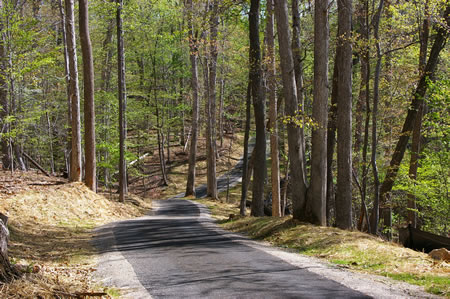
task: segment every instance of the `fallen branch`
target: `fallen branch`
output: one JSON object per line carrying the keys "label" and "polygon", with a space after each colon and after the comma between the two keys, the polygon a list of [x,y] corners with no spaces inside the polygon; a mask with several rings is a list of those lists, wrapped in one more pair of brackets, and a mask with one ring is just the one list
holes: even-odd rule
{"label": "fallen branch", "polygon": [[23,151],[23,155],[36,167],[43,173],[47,176],[50,177],[51,175],[42,167],[27,154],[24,152]]}

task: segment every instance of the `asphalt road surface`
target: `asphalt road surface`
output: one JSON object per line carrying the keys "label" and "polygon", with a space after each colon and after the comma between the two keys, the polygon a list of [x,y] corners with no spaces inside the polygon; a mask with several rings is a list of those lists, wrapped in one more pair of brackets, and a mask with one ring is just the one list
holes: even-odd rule
{"label": "asphalt road surface", "polygon": [[[102,233],[95,241],[102,252],[119,251],[129,264],[143,288],[152,298],[314,298],[370,298],[365,295],[312,272],[307,267],[295,266],[261,250],[256,249],[240,241],[247,238],[219,230],[209,217],[205,217],[204,207],[186,200],[172,199],[155,202],[155,209],[149,217],[140,219],[120,222],[112,228],[113,240],[102,240]],[[137,297],[146,297],[142,293]]]}

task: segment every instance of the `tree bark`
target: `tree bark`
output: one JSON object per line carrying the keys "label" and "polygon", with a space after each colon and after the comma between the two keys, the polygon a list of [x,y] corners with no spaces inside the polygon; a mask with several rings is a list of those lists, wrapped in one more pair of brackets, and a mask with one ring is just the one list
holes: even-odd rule
{"label": "tree bark", "polygon": [[[327,178],[326,201],[326,212],[327,226],[331,226],[332,219],[335,219],[335,195],[333,175],[333,161],[336,139],[336,128],[337,106],[338,75],[337,65],[335,62],[333,69],[332,87],[331,98],[331,106],[329,112],[328,122],[327,143]],[[338,56],[339,48],[336,48],[336,57]]]}
{"label": "tree bark", "polygon": [[[7,62],[6,60],[7,56],[5,31],[4,33],[4,24],[0,19],[0,119],[2,126],[0,130],[1,133],[5,133],[9,131],[9,123],[5,121],[9,114],[8,91],[8,85],[6,79]],[[11,157],[8,145],[7,138],[2,137],[0,141],[1,150],[2,156],[2,165],[3,169],[9,169],[11,162]],[[0,9],[3,9],[3,2],[4,1],[0,0]]]}
{"label": "tree bark", "polygon": [[280,197],[280,176],[279,161],[278,138],[277,113],[276,84],[275,48],[274,37],[274,12],[273,0],[268,0],[267,5],[267,20],[266,29],[267,51],[268,64],[267,69],[269,101],[269,124],[271,156],[271,179],[272,201],[272,216],[277,217],[282,216]]}
{"label": "tree bark", "polygon": [[118,62],[118,89],[119,111],[119,147],[120,151],[119,164],[119,201],[124,202],[126,196],[128,192],[127,183],[127,173],[125,156],[126,146],[125,142],[126,140],[126,94],[124,52],[123,38],[122,25],[122,18],[123,0],[117,0],[117,12],[116,16],[117,26],[117,40]]}
{"label": "tree bark", "polygon": [[80,100],[79,93],[78,72],[76,46],[74,16],[74,0],[66,0],[65,3],[67,43],[67,47],[69,62],[69,94],[71,105],[71,112],[72,122],[71,126],[72,130],[72,138],[70,172],[69,179],[72,181],[81,181],[81,171],[82,167],[81,156],[81,136],[80,113]]}
{"label": "tree bark", "polygon": [[[280,54],[280,60],[286,111],[286,117],[290,118],[294,118],[298,109],[297,91],[294,73],[292,70],[294,66],[289,27],[287,0],[275,0],[275,11],[276,15]],[[291,121],[287,125],[290,168],[291,175],[290,180],[292,182],[292,189],[293,215],[294,219],[305,220],[305,212],[307,185],[306,178],[305,157],[302,144],[300,127]]]}
{"label": "tree bark", "polygon": [[243,164],[242,181],[241,190],[240,213],[241,217],[246,215],[246,206],[247,194],[248,190],[249,178],[248,173],[250,172],[248,160],[249,137],[251,120],[250,121],[251,115],[251,85],[250,80],[248,82],[246,98],[246,116],[244,138],[244,143]]}
{"label": "tree bark", "polygon": [[85,180],[87,187],[96,193],[96,154],[95,131],[95,113],[94,90],[94,71],[92,49],[89,28],[89,15],[88,0],[79,0],[79,12],[80,38],[83,61],[83,72],[84,94],[84,107],[85,137]]}
{"label": "tree bark", "polygon": [[352,11],[352,0],[338,0],[338,47],[340,47],[339,56],[336,61],[338,70],[338,91],[337,114],[337,182],[336,207],[336,226],[343,229],[350,229],[352,226],[352,50],[351,33]]}
{"label": "tree bark", "polygon": [[312,118],[314,123],[312,131],[311,170],[311,179],[308,202],[309,209],[311,209],[310,222],[316,224],[326,226],[326,198],[327,176],[327,125],[328,83],[328,42],[329,38],[328,13],[328,1],[316,1],[314,12],[314,103],[312,113]]}
{"label": "tree bark", "polygon": [[188,19],[190,52],[191,74],[192,102],[192,122],[189,158],[188,175],[185,196],[195,196],[195,187],[196,165],[196,160],[198,136],[199,107],[198,88],[198,45],[196,36],[194,36],[193,20],[194,8],[191,0],[187,0],[186,4]]}
{"label": "tree bark", "polygon": [[218,49],[217,44],[217,40],[219,20],[218,12],[219,4],[219,0],[214,0],[213,5],[213,10],[209,12],[211,13],[210,22],[210,34],[209,65],[208,88],[209,90],[208,95],[207,128],[207,140],[208,138],[207,147],[207,196],[213,199],[218,199],[217,181],[216,174],[216,98],[216,88],[217,66]]}
{"label": "tree bark", "polygon": [[260,0],[251,0],[249,19],[249,26],[250,50],[249,54],[250,74],[250,78],[255,119],[256,135],[254,154],[254,170],[253,181],[251,215],[256,216],[264,216],[264,190],[266,163],[265,110],[265,96],[262,83],[261,72],[261,53],[259,35],[259,24]]}
{"label": "tree bark", "polygon": [[381,58],[382,60],[379,38],[379,27],[384,1],[380,0],[378,8],[374,20],[374,37],[376,41],[376,46],[377,60],[374,77],[373,99],[372,118],[372,139],[371,158],[371,162],[374,184],[373,216],[372,217],[373,221],[370,226],[371,226],[372,234],[377,234],[379,214],[378,215],[379,207],[379,190],[380,184],[377,163],[376,161],[377,157],[376,155],[377,151],[377,118],[378,114],[379,92],[379,85],[381,69]]}
{"label": "tree bark", "polygon": [[406,118],[401,131],[399,139],[397,143],[385,178],[380,188],[380,204],[388,204],[388,195],[394,184],[399,168],[399,167],[404,155],[408,141],[414,127],[414,124],[417,113],[425,95],[428,87],[427,80],[433,80],[434,73],[439,59],[439,54],[444,47],[448,38],[449,33],[447,29],[450,24],[450,5],[447,5],[446,9],[443,15],[447,28],[440,26],[437,27],[437,33],[424,72],[421,77],[414,93],[411,104],[408,110]]}

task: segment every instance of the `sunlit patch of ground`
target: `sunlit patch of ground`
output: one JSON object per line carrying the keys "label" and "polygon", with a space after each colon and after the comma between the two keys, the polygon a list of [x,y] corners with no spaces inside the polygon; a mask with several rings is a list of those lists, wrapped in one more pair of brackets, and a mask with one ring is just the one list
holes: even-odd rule
{"label": "sunlit patch of ground", "polygon": [[[356,231],[347,231],[336,228],[315,226],[293,220],[290,215],[282,218],[262,217],[239,217],[240,184],[229,191],[229,202],[205,199],[200,202],[208,206],[212,214],[225,229],[245,234],[252,238],[267,241],[276,246],[280,247],[289,248],[299,253],[321,258],[347,269],[390,277],[394,279],[422,286],[427,292],[450,297],[450,264],[443,262],[437,262],[433,260],[425,253],[417,252],[394,243],[385,241],[377,237]],[[225,192],[222,192],[221,198],[225,198]]]}
{"label": "sunlit patch of ground", "polygon": [[42,176],[33,172],[17,172],[13,174],[0,171],[0,176],[6,180],[0,182],[0,211],[9,216],[10,220],[9,225],[11,236],[9,247],[9,255],[12,262],[20,267],[25,273],[22,278],[11,283],[0,286],[0,298],[41,298],[56,297],[64,298],[86,294],[96,294],[109,293],[102,298],[107,298],[116,293],[114,289],[104,289],[93,280],[91,275],[95,268],[95,251],[90,244],[92,228],[112,221],[141,215],[151,207],[151,202],[132,196],[123,203],[119,203],[115,197],[111,200],[91,191],[81,183],[67,183],[62,179]]}

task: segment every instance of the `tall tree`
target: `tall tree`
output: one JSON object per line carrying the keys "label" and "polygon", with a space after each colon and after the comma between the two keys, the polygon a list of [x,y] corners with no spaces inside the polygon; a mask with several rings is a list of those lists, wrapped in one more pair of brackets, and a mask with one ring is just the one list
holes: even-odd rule
{"label": "tall tree", "polygon": [[387,203],[389,194],[393,186],[408,143],[409,138],[413,130],[416,116],[428,88],[428,80],[434,80],[434,75],[439,59],[440,52],[444,47],[450,34],[447,28],[450,26],[450,4],[447,4],[446,8],[443,14],[443,24],[437,24],[436,29],[437,33],[431,49],[427,63],[424,71],[413,94],[411,103],[398,140],[384,180],[380,188],[380,204]]}
{"label": "tall tree", "polygon": [[210,41],[208,67],[209,72],[208,77],[208,81],[207,118],[207,196],[217,200],[218,197],[216,170],[216,128],[216,90],[217,68],[218,47],[217,42],[219,19],[218,11],[219,7],[219,0],[213,0],[213,8],[210,12]]}
{"label": "tall tree", "polygon": [[306,210],[305,212],[307,185],[306,178],[305,155],[303,150],[300,127],[294,122],[298,108],[297,91],[294,72],[292,72],[294,66],[289,26],[289,24],[287,0],[275,0],[275,11],[277,23],[277,30],[279,43],[280,59],[283,87],[286,111],[286,117],[292,120],[287,123],[290,170],[290,180],[292,184],[293,218],[304,220],[306,217]]}
{"label": "tall tree", "polygon": [[96,191],[96,157],[95,134],[95,114],[94,91],[94,71],[92,51],[89,28],[89,21],[88,0],[79,0],[79,12],[80,38],[83,61],[83,72],[84,94],[84,107],[85,137],[85,180],[86,184],[91,190]]}
{"label": "tall tree", "polygon": [[65,5],[67,44],[67,48],[69,63],[69,93],[71,104],[71,113],[72,119],[71,128],[72,133],[71,142],[72,140],[70,171],[69,177],[71,181],[81,181],[81,145],[80,110],[79,85],[78,80],[78,72],[76,46],[75,30],[74,15],[74,0],[66,0]]}
{"label": "tall tree", "polygon": [[248,151],[249,147],[249,140],[251,120],[251,83],[249,79],[247,86],[246,101],[246,117],[244,133],[244,143],[243,164],[242,181],[241,190],[240,213],[241,217],[246,215],[246,202],[247,198],[248,188],[250,177],[251,176],[247,175],[253,171],[249,168],[249,155]]}
{"label": "tall tree", "polygon": [[191,0],[186,1],[186,8],[188,15],[188,31],[189,39],[191,71],[192,106],[192,113],[191,136],[189,158],[188,175],[185,196],[190,196],[195,195],[196,158],[198,137],[199,106],[198,87],[198,42],[196,37],[194,34],[193,21],[194,7]]}
{"label": "tall tree", "polygon": [[253,193],[251,212],[253,216],[264,216],[264,188],[266,168],[266,155],[265,100],[265,95],[262,83],[261,70],[261,55],[259,31],[260,0],[251,0],[249,16],[249,28],[250,50],[249,54],[250,74],[249,78],[251,83],[253,104],[254,109],[256,133],[255,148],[253,152],[254,166],[253,184],[252,195]]}
{"label": "tall tree", "polygon": [[280,177],[279,160],[278,137],[277,114],[276,83],[275,49],[274,36],[274,9],[273,0],[267,0],[267,18],[266,31],[268,66],[267,64],[268,76],[269,104],[269,124],[271,156],[271,179],[272,201],[272,216],[278,217],[282,215],[280,200]]}
{"label": "tall tree", "polygon": [[125,116],[126,108],[125,73],[124,48],[123,41],[122,20],[123,0],[117,0],[117,13],[116,17],[117,27],[117,35],[118,67],[118,83],[119,117],[119,145],[120,149],[119,166],[119,200],[123,202],[128,191],[127,184],[127,173],[125,156],[126,146],[125,142],[126,140],[126,114]]}
{"label": "tall tree", "polygon": [[311,208],[312,216],[311,222],[320,225],[326,225],[326,215],[327,157],[327,124],[328,82],[328,42],[329,38],[328,15],[328,1],[316,1],[314,11],[314,98],[312,114],[313,121],[311,157],[311,182],[310,186],[308,204]]}
{"label": "tall tree", "polygon": [[[424,101],[419,107],[413,129],[411,145],[411,153],[409,169],[409,175],[410,179],[415,180],[417,179],[417,172],[419,164],[419,157],[421,149],[421,133],[422,123],[425,107]],[[429,34],[429,25],[430,21],[429,10],[429,1],[427,0],[424,5],[425,10],[425,14],[419,34],[420,42],[419,65],[419,72],[421,75],[425,71]],[[415,197],[413,194],[408,194],[408,221],[415,229],[417,224],[417,216],[416,209],[417,209]]]}
{"label": "tall tree", "polygon": [[373,234],[376,234],[378,229],[378,223],[377,219],[379,218],[378,212],[379,210],[379,192],[380,184],[377,163],[377,120],[378,114],[379,92],[379,88],[381,69],[381,61],[382,59],[379,32],[379,28],[384,2],[383,0],[380,0],[378,8],[376,13],[374,17],[374,37],[376,41],[376,49],[377,59],[374,77],[373,98],[372,121],[372,140],[371,163],[374,182],[374,190],[373,211],[374,215],[371,219],[376,220],[371,223],[371,229]]}
{"label": "tall tree", "polygon": [[[8,90],[8,85],[6,79],[7,60],[6,39],[3,20],[0,19],[0,120],[2,127],[0,130],[2,134],[0,142],[2,158],[2,165],[3,169],[9,169],[11,161],[11,157],[8,145],[8,140],[2,135],[8,131],[9,124],[7,120],[7,116],[9,115]],[[0,0],[0,8],[3,13],[4,6],[2,0]]]}
{"label": "tall tree", "polygon": [[338,0],[338,47],[340,47],[339,57],[336,58],[338,77],[337,126],[337,183],[336,206],[336,224],[338,228],[348,229],[352,227],[352,48],[351,33],[352,11],[352,0]]}

